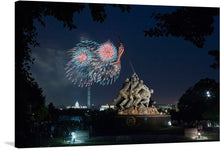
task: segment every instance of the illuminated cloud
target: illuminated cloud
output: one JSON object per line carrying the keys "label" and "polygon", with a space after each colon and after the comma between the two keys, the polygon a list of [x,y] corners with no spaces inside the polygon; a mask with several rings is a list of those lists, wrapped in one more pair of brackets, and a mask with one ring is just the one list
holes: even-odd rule
{"label": "illuminated cloud", "polygon": [[64,70],[67,60],[66,54],[66,50],[54,49],[47,48],[45,49],[41,48],[37,48],[33,50],[32,58],[33,56],[35,59],[35,61],[31,69],[33,76],[36,80],[41,88],[43,89],[43,93],[46,97],[46,101],[47,105],[50,102],[55,102],[55,105],[65,105],[72,104],[74,103],[74,99],[80,99],[84,98],[83,91],[85,89],[78,89],[69,81],[65,78],[65,70]]}

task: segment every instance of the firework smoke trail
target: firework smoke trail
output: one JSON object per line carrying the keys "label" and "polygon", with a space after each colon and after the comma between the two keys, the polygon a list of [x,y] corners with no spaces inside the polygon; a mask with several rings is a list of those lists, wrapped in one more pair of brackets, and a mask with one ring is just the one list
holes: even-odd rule
{"label": "firework smoke trail", "polygon": [[66,72],[66,77],[70,80],[75,84],[78,84],[79,87],[85,87],[90,86],[94,83],[97,83],[101,85],[107,85],[111,84],[116,81],[120,73],[121,68],[120,59],[120,58],[124,51],[124,48],[120,46],[119,49],[119,53],[117,50],[115,46],[109,41],[105,43],[101,44],[96,43],[98,42],[91,41],[85,40],[87,41],[81,41],[80,43],[76,44],[76,47],[68,51],[68,53],[71,57],[71,60],[67,63]]}

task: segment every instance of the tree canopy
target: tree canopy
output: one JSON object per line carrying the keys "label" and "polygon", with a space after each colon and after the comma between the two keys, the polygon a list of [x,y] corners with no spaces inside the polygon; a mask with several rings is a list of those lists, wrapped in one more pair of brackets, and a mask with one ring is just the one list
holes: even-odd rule
{"label": "tree canopy", "polygon": [[191,42],[199,48],[203,48],[205,41],[205,37],[210,35],[213,33],[214,29],[213,24],[214,20],[214,16],[220,15],[219,14],[219,9],[217,8],[212,8],[192,7],[182,7],[178,8],[174,11],[170,13],[160,14],[162,13],[153,13],[151,17],[155,19],[158,23],[157,22],[156,27],[148,29],[149,30],[144,30],[145,36],[153,37],[154,36],[168,36],[170,35],[176,37],[183,37],[185,41],[186,40]]}
{"label": "tree canopy", "polygon": [[219,50],[211,50],[207,53],[210,55],[214,57],[214,63],[211,65],[209,66],[214,69],[219,69]]}
{"label": "tree canopy", "polygon": [[212,79],[206,78],[207,79],[202,79],[192,87],[189,88],[181,97],[178,103],[179,113],[180,113],[180,117],[185,120],[200,120],[204,119],[217,120],[219,119],[219,111],[218,113],[219,105],[219,91],[218,93],[219,87],[219,83]]}

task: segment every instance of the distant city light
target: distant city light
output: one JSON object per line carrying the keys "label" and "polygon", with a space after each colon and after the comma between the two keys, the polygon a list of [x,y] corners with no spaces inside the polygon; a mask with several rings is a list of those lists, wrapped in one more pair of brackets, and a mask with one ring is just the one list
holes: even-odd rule
{"label": "distant city light", "polygon": [[107,105],[101,105],[100,110],[101,111],[103,111],[110,108],[113,109],[116,107],[114,105],[110,105],[106,104]]}
{"label": "distant city light", "polygon": [[75,107],[76,108],[80,108],[79,102],[77,101],[76,100]]}
{"label": "distant city light", "polygon": [[81,106],[78,101],[76,101],[74,106],[69,106],[71,105],[67,106],[66,105],[66,109],[87,109],[87,106]]}

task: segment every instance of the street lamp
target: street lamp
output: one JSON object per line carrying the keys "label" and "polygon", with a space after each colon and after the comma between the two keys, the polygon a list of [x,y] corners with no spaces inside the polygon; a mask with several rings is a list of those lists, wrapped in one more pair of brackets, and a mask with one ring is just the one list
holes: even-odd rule
{"label": "street lamp", "polygon": [[201,136],[201,133],[199,131],[198,133],[198,138],[202,137]]}
{"label": "street lamp", "polygon": [[168,121],[168,126],[172,126],[172,125],[171,121]]}
{"label": "street lamp", "polygon": [[72,136],[72,140],[71,138],[72,142],[75,142],[75,139],[76,137],[74,132],[71,133]]}
{"label": "street lamp", "polygon": [[212,96],[211,95],[210,91],[206,91],[206,95],[208,98]]}

